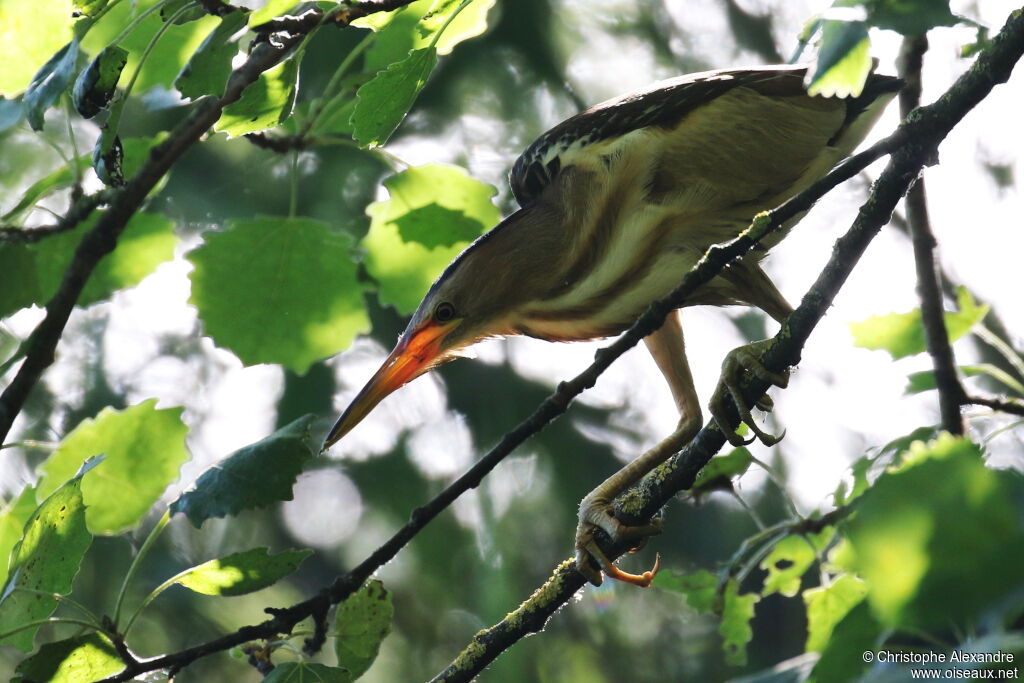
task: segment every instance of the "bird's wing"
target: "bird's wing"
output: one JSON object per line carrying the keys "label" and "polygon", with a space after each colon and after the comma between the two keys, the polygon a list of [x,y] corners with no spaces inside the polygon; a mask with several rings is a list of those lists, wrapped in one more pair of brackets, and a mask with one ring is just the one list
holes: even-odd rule
{"label": "bird's wing", "polygon": [[[738,87],[743,87],[771,97],[807,96],[803,85],[807,66],[782,65],[744,69],[712,71],[687,75],[659,82],[641,91],[631,93],[599,104],[559,124],[538,138],[516,161],[510,175],[510,183],[515,197],[523,207],[533,203],[564,169],[598,152],[604,146],[596,143],[609,141],[642,128],[654,127],[669,131],[676,128],[684,117]],[[883,91],[898,89],[899,80],[873,74],[861,97],[846,100],[846,120],[851,120]],[[836,131],[844,125],[841,113]]]}

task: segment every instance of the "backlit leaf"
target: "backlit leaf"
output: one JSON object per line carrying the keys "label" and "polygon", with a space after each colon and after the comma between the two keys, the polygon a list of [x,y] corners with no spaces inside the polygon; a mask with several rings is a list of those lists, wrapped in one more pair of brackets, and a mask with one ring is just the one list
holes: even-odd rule
{"label": "backlit leaf", "polygon": [[238,42],[228,42],[246,23],[247,18],[245,13],[236,10],[221,17],[219,25],[212,30],[186,64],[176,78],[174,84],[184,97],[194,99],[208,94],[221,95],[231,72],[232,59],[238,54],[239,48]]}
{"label": "backlit leaf", "polygon": [[691,573],[681,574],[670,571],[661,571],[655,577],[653,583],[657,587],[684,595],[689,606],[699,612],[704,613],[714,612],[716,604],[718,579],[714,574],[705,570],[701,570]]}
{"label": "backlit leaf", "polygon": [[60,445],[42,466],[42,478],[39,485],[40,495],[47,495],[74,474],[86,459],[101,454],[105,457],[104,462],[84,476],[81,487],[87,508],[86,515],[89,530],[94,534],[114,534],[132,528],[144,517],[170,484],[178,478],[181,466],[190,457],[184,441],[188,430],[181,420],[182,408],[156,409],[156,400],[152,399],[123,410],[105,408],[94,418],[83,421],[63,439]]}
{"label": "backlit leaf", "polygon": [[[930,443],[915,442],[902,457],[902,463],[883,474],[857,501],[857,513],[844,527],[851,547],[844,564],[868,582],[868,601],[875,616],[884,624],[897,627],[924,628],[968,624],[1004,596],[1024,588],[1024,579],[1018,569],[1024,565],[1024,482],[1017,473],[986,468],[977,447],[968,440],[944,434]],[[964,577],[984,575],[985,581],[964,581]]]}
{"label": "backlit leaf", "polygon": [[822,652],[827,644],[836,625],[858,604],[862,601],[867,592],[867,587],[864,581],[850,574],[844,574],[833,580],[828,586],[815,587],[804,591],[803,598],[807,608],[808,634],[806,652]]}
{"label": "backlit leaf", "polygon": [[760,563],[760,568],[767,572],[762,591],[762,598],[777,592],[791,598],[799,592],[802,577],[816,559],[816,553],[808,540],[798,535],[791,535],[782,539]]}
{"label": "backlit leaf", "polygon": [[56,683],[93,683],[123,670],[125,665],[118,655],[114,646],[106,637],[94,632],[42,645],[38,652],[20,663],[15,671],[21,676],[15,682],[30,681]]}
{"label": "backlit leaf", "polygon": [[726,663],[735,666],[745,666],[747,661],[746,647],[754,635],[750,623],[754,615],[754,606],[761,598],[755,594],[739,595],[739,586],[735,579],[730,579],[726,585],[723,603],[722,620],[719,628],[719,632],[723,639],[723,644]]}
{"label": "backlit leaf", "polygon": [[[876,350],[885,350],[895,359],[901,358],[923,352],[927,347],[920,309],[904,313],[897,313],[872,317],[860,322],[851,323],[850,328],[856,346]],[[954,313],[945,312],[944,317],[949,341],[953,342],[960,338],[985,317],[989,309],[987,305],[978,306],[965,288],[958,288],[957,295],[959,311]]]}
{"label": "backlit leaf", "polygon": [[359,333],[370,329],[363,299],[364,285],[358,281],[350,238],[320,222],[305,218],[259,217],[254,219],[230,221],[225,231],[206,234],[205,243],[187,256],[193,265],[191,302],[197,307],[206,332],[220,346],[231,350],[247,365],[278,362],[301,374],[315,362],[345,349]]}
{"label": "backlit leaf", "polygon": [[866,27],[861,22],[832,21],[823,21],[821,45],[814,69],[808,71],[807,92],[812,95],[848,97],[860,95],[871,69],[870,44]]}
{"label": "backlit leaf", "polygon": [[471,241],[497,222],[500,214],[490,199],[495,193],[494,188],[473,179],[461,169],[451,166],[429,165],[405,170],[383,181],[391,197],[366,208],[372,224],[361,245],[366,251],[366,267],[380,285],[380,299],[393,305],[402,313],[409,313],[414,309],[433,281],[450,261]]}
{"label": "backlit leaf", "polygon": [[12,549],[22,536],[25,524],[36,508],[36,490],[34,486],[28,484],[15,499],[11,500],[0,514],[0,584],[6,581]]}
{"label": "backlit leaf", "polygon": [[258,80],[246,87],[238,101],[227,106],[214,127],[215,131],[227,133],[230,138],[261,131],[278,126],[291,116],[298,88],[298,60],[290,59],[284,62],[261,74]]}
{"label": "backlit leaf", "polygon": [[0,96],[13,97],[24,91],[33,78],[55,53],[73,39],[74,8],[72,0],[27,1],[23,0],[0,0],[0,34],[3,44],[12,48],[5,51],[3,65],[0,69]]}
{"label": "backlit leaf", "polygon": [[236,596],[258,591],[275,583],[282,578],[294,572],[306,557],[312,554],[310,550],[294,551],[285,551],[275,555],[270,555],[267,548],[261,547],[209,561],[185,571],[173,581],[195,592],[207,595]]}
{"label": "backlit leaf", "polygon": [[428,47],[412,51],[407,57],[391,65],[357,90],[357,100],[352,119],[355,140],[365,147],[374,147],[383,145],[406,116],[437,62],[436,49]]}
{"label": "backlit leaf", "polygon": [[[39,593],[58,593],[64,595],[71,591],[73,580],[93,539],[86,527],[86,513],[81,488],[82,479],[80,474],[62,485],[40,504],[26,522],[21,538],[13,549],[7,580],[0,595],[0,632],[5,632],[29,622],[47,618],[56,608],[57,600]],[[29,628],[10,636],[0,642],[27,652],[31,650],[37,628]]]}

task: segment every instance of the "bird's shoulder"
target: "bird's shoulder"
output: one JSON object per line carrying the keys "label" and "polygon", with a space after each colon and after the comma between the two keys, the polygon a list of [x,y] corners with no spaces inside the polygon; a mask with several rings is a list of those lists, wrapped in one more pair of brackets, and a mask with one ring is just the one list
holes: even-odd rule
{"label": "bird's shoulder", "polygon": [[789,96],[802,94],[806,66],[781,65],[742,69],[719,70],[690,74],[657,82],[646,88],[623,95],[598,104],[558,124],[535,140],[516,161],[510,175],[510,182],[514,195],[522,206],[532,203],[564,168],[576,161],[597,153],[609,143],[633,131],[651,127],[672,128],[687,114],[741,85],[765,95]]}

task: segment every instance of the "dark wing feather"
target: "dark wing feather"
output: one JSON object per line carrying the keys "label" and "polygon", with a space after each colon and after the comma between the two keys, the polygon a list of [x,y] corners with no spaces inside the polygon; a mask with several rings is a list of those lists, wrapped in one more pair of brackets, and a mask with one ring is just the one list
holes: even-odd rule
{"label": "dark wing feather", "polygon": [[[673,127],[690,112],[737,87],[744,86],[770,96],[790,96],[805,95],[803,83],[807,67],[783,65],[746,69],[721,70],[691,74],[659,82],[644,90],[628,94],[599,104],[562,122],[539,137],[516,161],[510,174],[510,184],[514,195],[522,207],[532,204],[565,166],[565,157],[579,153],[584,147],[650,126]],[[847,122],[851,121],[872,101],[884,92],[898,90],[901,80],[872,74],[862,95],[849,101]]]}

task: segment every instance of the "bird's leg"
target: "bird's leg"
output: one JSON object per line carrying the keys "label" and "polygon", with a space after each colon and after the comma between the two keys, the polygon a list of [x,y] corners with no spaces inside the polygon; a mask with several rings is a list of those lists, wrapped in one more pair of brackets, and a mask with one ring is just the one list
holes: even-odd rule
{"label": "bird's leg", "polygon": [[701,410],[685,355],[682,331],[677,313],[672,313],[659,330],[645,338],[648,348],[669,384],[681,415],[677,428],[671,435],[608,478],[581,501],[575,545],[577,569],[594,585],[600,585],[603,580],[602,572],[612,578],[643,586],[648,586],[660,567],[657,562],[652,570],[639,575],[627,573],[618,569],[598,546],[594,536],[597,529],[601,529],[614,541],[640,540],[660,532],[661,526],[656,522],[640,525],[626,525],[615,518],[612,503],[615,497],[682,448],[697,432],[701,425]]}
{"label": "bird's leg", "polygon": [[[738,347],[727,354],[722,365],[722,374],[709,405],[709,410],[730,444],[737,447],[749,444],[756,438],[768,446],[776,445],[784,436],[785,431],[777,435],[766,432],[757,425],[746,402],[742,397],[741,382],[745,371],[780,388],[788,386],[789,371],[773,372],[767,369],[760,360],[761,355],[771,346],[773,340],[767,339]],[[769,283],[762,286],[760,293],[762,300],[755,303],[781,323],[793,310],[764,275],[764,282]],[[746,424],[755,436],[748,441],[743,439],[729,424],[727,406],[730,398],[735,405],[742,424]],[[755,402],[755,406],[767,412],[771,411],[774,402],[765,394]]]}

